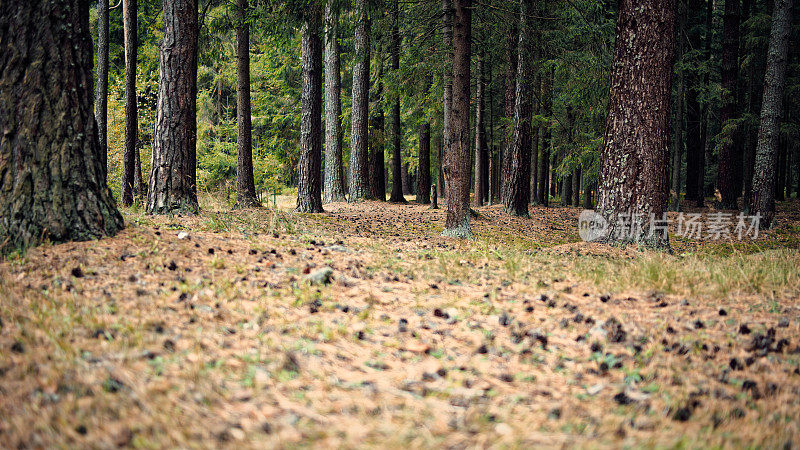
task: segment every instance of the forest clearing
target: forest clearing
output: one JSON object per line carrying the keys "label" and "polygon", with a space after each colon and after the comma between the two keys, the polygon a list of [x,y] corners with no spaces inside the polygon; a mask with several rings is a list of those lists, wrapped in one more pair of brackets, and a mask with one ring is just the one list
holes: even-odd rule
{"label": "forest clearing", "polygon": [[497,206],[480,208],[472,243],[439,237],[445,212],[404,205],[330,203],[326,215],[306,215],[268,209],[206,213],[191,217],[150,216],[126,211],[129,227],[115,237],[96,242],[46,245],[0,265],[0,349],[0,439],[9,446],[260,447],[616,447],[791,447],[798,442],[797,414],[800,400],[800,352],[798,310],[800,287],[797,204],[786,204],[778,211],[784,225],[750,242],[710,242],[698,248],[676,248],[674,254],[640,252],[581,242],[577,235],[578,208],[531,209],[532,221],[504,218]]}

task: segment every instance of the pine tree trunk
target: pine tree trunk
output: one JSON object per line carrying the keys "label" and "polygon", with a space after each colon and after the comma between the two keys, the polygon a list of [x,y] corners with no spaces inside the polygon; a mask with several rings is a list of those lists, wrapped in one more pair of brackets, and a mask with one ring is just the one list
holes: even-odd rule
{"label": "pine tree trunk", "polygon": [[439,163],[438,184],[440,196],[446,201],[447,183],[449,183],[449,177],[447,165],[448,161],[447,150],[450,144],[452,124],[453,80],[453,9],[452,0],[442,0],[442,25],[444,52],[443,97],[443,120],[442,145],[439,151]]}
{"label": "pine tree trunk", "polygon": [[402,182],[402,187],[403,195],[413,195],[412,182],[413,175],[410,170],[408,162],[403,162],[401,166]]}
{"label": "pine tree trunk", "polygon": [[341,117],[341,105],[340,54],[338,38],[338,30],[339,12],[333,0],[327,0],[325,10],[325,165],[323,203],[340,202],[346,200],[343,185]]}
{"label": "pine tree trunk", "polygon": [[580,192],[582,171],[580,166],[576,168],[574,173],[572,177],[573,185],[572,190],[573,196],[571,204],[576,207],[580,205]]}
{"label": "pine tree trunk", "polygon": [[[385,116],[383,108],[383,62],[381,57],[378,57],[376,62],[378,63],[378,71],[372,109],[371,126],[369,144],[370,146],[369,169],[370,191],[374,199],[381,201],[386,201],[386,178],[384,149],[385,145]],[[382,49],[380,43],[378,43],[378,55],[380,55]]]}
{"label": "pine tree trunk", "polygon": [[138,134],[138,119],[136,81],[137,53],[137,0],[123,0],[123,18],[125,65],[125,146],[123,160],[122,202],[125,207],[133,204],[135,185],[136,158]]}
{"label": "pine tree trunk", "polygon": [[505,88],[503,100],[503,108],[504,126],[502,126],[504,139],[501,145],[500,156],[500,198],[503,203],[508,196],[506,190],[509,185],[506,180],[507,180],[511,165],[510,154],[510,148],[513,144],[514,117],[516,102],[516,85],[518,73],[518,54],[519,32],[517,28],[518,20],[509,19],[510,24],[506,38],[506,53]]}
{"label": "pine tree trunk", "polygon": [[237,16],[238,22],[236,27],[237,51],[237,206],[243,208],[259,206],[256,196],[253,171],[250,84],[249,26],[248,13],[248,0],[238,0]]}
{"label": "pine tree trunk", "polygon": [[196,111],[198,51],[198,9],[196,0],[175,0],[164,3],[163,13],[165,28],[159,56],[159,85],[151,169],[147,198],[147,212],[151,214],[167,214],[179,211],[193,213],[198,211],[196,176]]}
{"label": "pine tree trunk", "polygon": [[774,219],[775,207],[774,199],[775,179],[775,164],[779,143],[780,123],[782,112],[789,39],[791,28],[792,0],[775,0],[770,38],[764,89],[756,154],[752,196],[749,200],[749,215],[761,214],[763,227],[770,227]]}
{"label": "pine tree trunk", "polygon": [[[726,0],[723,24],[722,79],[722,107],[720,115],[720,119],[723,126],[736,117],[737,98],[738,61],[740,0]],[[737,198],[741,193],[737,186],[741,186],[742,168],[742,155],[737,150],[737,146],[732,135],[723,142],[719,155],[719,160],[717,184],[721,197],[720,207],[724,209],[738,209]]]}
{"label": "pine tree trunk", "polygon": [[[702,125],[703,117],[699,98],[703,88],[699,68],[692,66],[687,72],[686,82],[687,86],[685,91],[686,99],[686,168],[685,197],[687,201],[697,202],[701,187],[699,180],[700,160],[704,151],[702,139]],[[688,15],[690,20],[688,34],[688,48],[693,49],[700,49],[702,45],[700,29],[701,22],[697,19],[702,17],[704,10],[703,0],[689,0],[689,10]],[[694,62],[700,63],[699,57]]]}
{"label": "pine tree trunk", "polygon": [[[536,125],[531,127],[531,154],[530,185],[529,190],[530,204],[539,205],[538,196],[539,164],[540,152],[540,126]],[[535,95],[534,101],[535,101],[533,114],[540,115],[542,107],[541,95]],[[541,76],[537,73],[533,82],[532,90],[540,90],[541,82]]]}
{"label": "pine tree trunk", "polygon": [[531,126],[532,100],[533,94],[531,86],[532,68],[532,25],[528,17],[531,13],[531,0],[519,0],[519,33],[517,47],[517,65],[515,87],[514,116],[514,122],[510,145],[506,150],[507,167],[503,178],[506,184],[503,190],[503,197],[504,209],[510,215],[520,217],[529,217],[528,208],[530,189],[530,170]]}
{"label": "pine tree trunk", "polygon": [[301,96],[301,120],[299,174],[297,208],[298,212],[314,213],[323,212],[321,194],[321,138],[322,126],[321,122],[322,106],[322,46],[320,36],[320,26],[321,18],[317,12],[311,12],[305,20],[301,28],[301,55],[303,71],[303,84]]}
{"label": "pine tree trunk", "polygon": [[582,207],[585,209],[593,209],[592,198],[592,191],[594,190],[594,186],[590,184],[584,184],[584,191]]}
{"label": "pine tree trunk", "polygon": [[109,0],[98,0],[97,15],[98,13],[98,29],[97,50],[96,73],[97,80],[96,87],[96,100],[95,115],[98,127],[98,138],[100,145],[100,156],[103,172],[102,176],[104,183],[107,178],[107,108],[108,86],[109,48]]}
{"label": "pine tree trunk", "polygon": [[672,167],[671,189],[669,209],[673,211],[680,210],[681,177],[682,165],[683,142],[684,116],[684,90],[683,75],[679,73],[675,105],[674,125],[673,130],[674,132]]}
{"label": "pine tree trunk", "polygon": [[[550,186],[549,181],[550,175],[549,171],[550,157],[551,132],[549,123],[544,123],[542,133],[542,144],[540,161],[538,195],[538,200],[539,204],[546,207],[549,206],[549,196]],[[552,115],[552,70],[543,76],[541,87],[541,95],[543,99],[543,115],[549,120]]]}
{"label": "pine tree trunk", "polygon": [[351,124],[351,146],[349,176],[349,201],[353,202],[359,200],[371,198],[369,181],[368,148],[369,95],[370,51],[370,24],[367,11],[366,0],[356,0],[355,9],[358,21],[355,28],[354,44],[355,60],[353,68],[353,80]]}
{"label": "pine tree trunk", "polygon": [[477,61],[478,71],[477,89],[475,101],[476,105],[475,144],[474,194],[473,203],[475,207],[483,206],[484,200],[486,193],[485,187],[486,183],[487,163],[487,158],[484,117],[485,101],[484,97],[485,85],[485,80],[483,75],[484,69],[484,64],[483,60],[480,56]]}
{"label": "pine tree trunk", "polygon": [[651,217],[661,221],[666,205],[667,166],[669,155],[669,115],[674,52],[675,0],[623,0],[620,4],[606,129],[601,157],[601,177],[598,200],[598,211],[608,224],[606,242],[623,244],[631,243],[653,248],[670,248],[666,230],[657,230],[651,222]]}
{"label": "pine tree trunk", "polygon": [[443,235],[462,238],[471,236],[469,199],[471,175],[470,128],[470,70],[471,48],[471,19],[472,7],[471,0],[454,0],[453,39],[453,92],[450,136],[446,151],[447,165],[447,216]]}
{"label": "pine tree trunk", "polygon": [[[764,39],[757,39],[749,55],[745,55],[749,62],[745,79],[747,83],[747,97],[746,108],[748,113],[758,117],[761,107],[766,66],[766,56],[768,52],[768,38],[764,44]],[[746,131],[746,137],[742,139],[744,147],[744,204],[747,208],[749,200],[752,196],[752,183],[754,175],[755,157],[758,134],[758,123],[751,127],[749,122]],[[746,0],[745,5],[748,9],[753,0]],[[768,0],[767,7],[772,4]]]}
{"label": "pine tree trunk", "polygon": [[[400,101],[399,96],[393,96],[392,113],[392,136],[393,140],[392,151],[392,189],[389,202],[406,203],[403,193],[403,176],[402,163],[401,140]],[[391,34],[391,65],[392,73],[399,78],[399,53],[400,45],[399,22],[399,0],[394,0],[392,8],[392,18],[393,22]]]}
{"label": "pine tree trunk", "polygon": [[123,228],[123,219],[117,210],[111,193],[107,186],[95,121],[91,88],[93,51],[89,25],[88,2],[73,0],[11,1],[0,3],[0,131],[0,209],[0,255],[34,246],[45,240],[56,242],[94,239],[115,234]]}
{"label": "pine tree trunk", "polygon": [[423,204],[430,204],[431,181],[430,170],[430,148],[431,144],[430,123],[425,122],[419,126],[419,147],[418,166],[417,189],[417,202]]}
{"label": "pine tree trunk", "polygon": [[[695,199],[696,206],[701,207],[705,207],[705,199],[706,193],[710,190],[710,186],[706,186],[706,168],[711,165],[711,159],[706,155],[709,153],[710,145],[709,127],[711,118],[711,111],[709,106],[709,102],[705,101],[702,106],[700,116],[700,142],[701,148],[697,156],[697,195]],[[706,61],[710,61],[712,57],[711,47],[713,35],[712,24],[713,26],[713,15],[715,4],[715,0],[706,0],[706,15],[704,45],[703,55]],[[703,80],[703,87],[709,86],[710,80],[710,71],[706,71]]]}

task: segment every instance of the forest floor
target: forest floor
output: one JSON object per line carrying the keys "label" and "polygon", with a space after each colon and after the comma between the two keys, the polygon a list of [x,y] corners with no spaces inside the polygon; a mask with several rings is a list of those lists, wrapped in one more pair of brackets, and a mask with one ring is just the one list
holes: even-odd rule
{"label": "forest floor", "polygon": [[775,447],[800,445],[800,207],[796,201],[780,203],[777,227],[752,240],[695,241],[672,235],[672,255],[581,243],[577,231],[578,208],[531,208],[532,219],[509,219],[498,206],[480,208],[473,222],[474,240],[440,238],[445,212],[424,206],[371,203],[326,205],[326,214],[303,215],[269,209],[228,211],[208,203],[200,216],[151,217],[132,209],[124,212],[127,228],[116,237],[89,242],[42,246],[0,262],[0,447],[377,447],[381,448],[466,447]]}

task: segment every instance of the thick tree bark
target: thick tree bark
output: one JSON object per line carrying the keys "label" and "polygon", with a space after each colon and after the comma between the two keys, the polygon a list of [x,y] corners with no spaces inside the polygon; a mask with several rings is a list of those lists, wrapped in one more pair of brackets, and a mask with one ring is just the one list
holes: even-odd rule
{"label": "thick tree bark", "polygon": [[[549,123],[544,123],[542,131],[542,147],[540,152],[539,170],[538,203],[545,207],[549,206],[550,175],[549,171],[550,159],[551,131]],[[541,91],[541,95],[543,99],[542,111],[544,116],[549,120],[552,115],[552,78],[553,80],[552,70],[542,77]]]}
{"label": "thick tree bark", "polygon": [[321,18],[318,12],[312,12],[306,17],[301,29],[301,55],[303,71],[301,101],[301,127],[298,192],[297,207],[298,212],[314,213],[323,212],[321,194],[321,136],[322,126],[321,122],[322,104],[322,45],[320,37],[320,26]]}
{"label": "thick tree bark", "polygon": [[[392,149],[392,189],[389,202],[406,203],[403,193],[403,182],[402,163],[401,140],[400,99],[398,95],[393,97],[391,117],[392,121],[392,136],[393,140]],[[391,52],[391,66],[392,72],[395,76],[399,76],[399,53],[400,45],[399,22],[399,0],[394,0],[392,9]]]}
{"label": "thick tree bark", "polygon": [[238,0],[237,15],[238,22],[236,27],[237,49],[237,206],[243,208],[259,206],[256,196],[253,172],[250,84],[249,26],[248,15],[248,0]]}
{"label": "thick tree bark", "polygon": [[97,15],[98,13],[98,30],[97,49],[96,72],[97,83],[96,84],[96,96],[95,115],[98,127],[98,138],[100,145],[100,156],[103,172],[102,178],[105,182],[107,175],[107,108],[108,86],[109,48],[109,0],[98,0]]}
{"label": "thick tree bark", "polygon": [[351,146],[349,176],[349,201],[353,202],[359,200],[371,198],[369,181],[368,150],[369,91],[370,55],[370,24],[367,11],[366,0],[356,0],[355,10],[357,15],[357,23],[355,29],[354,44],[355,60],[353,70],[353,85],[351,123]]}
{"label": "thick tree bark", "polygon": [[471,17],[472,7],[471,0],[454,0],[453,38],[453,92],[451,130],[446,152],[447,164],[447,216],[443,235],[462,238],[471,236],[469,203],[471,170],[470,133],[470,70],[471,48]]}
{"label": "thick tree bark", "polygon": [[196,112],[198,49],[198,8],[196,0],[175,0],[164,3],[163,12],[165,26],[159,54],[159,85],[151,169],[147,198],[147,212],[151,214],[167,214],[179,211],[194,213],[198,211],[196,176]]}
{"label": "thick tree bark", "polygon": [[774,199],[775,179],[775,165],[779,141],[780,123],[782,112],[789,39],[791,28],[792,0],[775,0],[767,61],[767,65],[756,155],[752,197],[749,200],[749,215],[761,214],[761,226],[770,227],[774,218],[775,208]]}
{"label": "thick tree bark", "polygon": [[325,167],[323,197],[323,203],[340,202],[346,200],[343,185],[341,116],[341,105],[340,54],[338,38],[338,31],[339,11],[333,0],[327,0],[325,8]]}
{"label": "thick tree bark", "polygon": [[483,206],[484,198],[486,195],[486,190],[488,167],[484,118],[485,106],[484,91],[485,93],[484,64],[483,58],[478,57],[478,74],[476,98],[475,148],[474,191],[473,206],[478,207]]}
{"label": "thick tree bark", "polygon": [[[738,57],[740,13],[740,0],[725,0],[725,6],[723,24],[722,75],[722,107],[720,115],[720,119],[723,126],[736,117],[737,99]],[[717,184],[721,197],[720,207],[726,209],[738,209],[737,199],[741,193],[742,181],[742,157],[732,136],[722,142],[719,158]]]}
{"label": "thick tree bark", "polygon": [[431,180],[430,171],[430,148],[431,144],[430,123],[425,122],[419,126],[419,145],[418,166],[417,189],[417,203],[426,204],[430,203]]}
{"label": "thick tree bark", "polygon": [[441,196],[447,201],[446,189],[449,182],[448,167],[447,169],[448,158],[446,152],[450,145],[452,124],[453,80],[453,7],[452,0],[442,0],[442,25],[444,52],[443,97],[443,120],[442,145],[439,150],[439,160],[438,185]]}
{"label": "thick tree bark", "polygon": [[88,2],[73,0],[52,0],[35,2],[12,1],[0,3],[0,131],[0,209],[0,254],[37,245],[45,240],[56,242],[94,239],[115,234],[123,228],[123,219],[117,210],[111,193],[107,186],[95,122],[92,94],[92,42],[89,26]]}
{"label": "thick tree bark", "polygon": [[123,19],[125,62],[125,146],[123,160],[122,202],[124,206],[132,205],[136,185],[135,180],[137,143],[138,137],[138,120],[136,78],[137,56],[137,0],[123,0]]}
{"label": "thick tree bark", "polygon": [[386,181],[384,149],[385,145],[385,116],[383,108],[383,63],[379,44],[378,58],[376,62],[378,63],[378,70],[375,93],[372,110],[371,127],[370,133],[373,135],[369,140],[371,148],[369,164],[370,191],[375,199],[382,201],[386,201]]}
{"label": "thick tree bark", "polygon": [[608,112],[601,161],[601,177],[598,202],[598,211],[608,224],[606,242],[623,244],[632,243],[654,248],[670,248],[666,230],[657,229],[651,218],[662,220],[666,204],[667,165],[669,154],[669,115],[674,50],[675,0],[621,0],[620,5]]}
{"label": "thick tree bark", "polygon": [[529,217],[528,208],[530,188],[531,121],[533,92],[532,91],[532,26],[528,17],[531,13],[531,0],[519,0],[519,33],[517,47],[517,65],[515,87],[514,122],[510,145],[505,149],[507,161],[503,178],[505,185],[503,189],[504,210],[512,216]]}

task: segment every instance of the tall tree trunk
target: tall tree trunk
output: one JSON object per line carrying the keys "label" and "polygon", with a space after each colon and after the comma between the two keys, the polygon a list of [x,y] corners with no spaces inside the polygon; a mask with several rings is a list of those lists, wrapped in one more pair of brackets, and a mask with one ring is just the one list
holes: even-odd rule
{"label": "tall tree trunk", "polygon": [[588,184],[584,181],[584,189],[582,207],[585,209],[592,209],[593,206],[592,201],[592,192],[594,188],[593,184]]}
{"label": "tall tree trunk", "polygon": [[[686,99],[686,165],[685,200],[693,202],[703,199],[698,197],[703,187],[700,181],[700,161],[703,154],[702,127],[703,115],[699,99],[703,89],[701,77],[697,66],[701,62],[699,58],[695,58],[686,78],[687,87],[685,91]],[[702,15],[705,9],[702,0],[689,0],[689,11],[690,27],[688,31],[688,48],[693,49],[700,49],[702,45],[700,26]]]}
{"label": "tall tree trunk", "polygon": [[447,164],[447,216],[443,235],[462,238],[471,236],[469,203],[471,171],[470,132],[470,70],[471,48],[471,17],[472,7],[471,0],[454,0],[453,49],[453,92],[451,130],[446,152]]}
{"label": "tall tree trunk", "polygon": [[409,163],[404,161],[401,165],[401,173],[402,187],[403,195],[413,195],[412,189],[411,184],[412,186],[412,181],[413,175],[409,169]]}
{"label": "tall tree trunk", "polygon": [[485,103],[484,95],[485,90],[484,67],[484,61],[480,56],[477,61],[478,67],[478,74],[476,98],[475,150],[475,160],[474,191],[473,206],[478,207],[483,206],[484,198],[486,195],[486,186],[487,166],[488,165],[487,156],[484,117]]}
{"label": "tall tree trunk", "polygon": [[490,56],[488,75],[488,100],[489,122],[489,187],[488,204],[495,204],[499,199],[499,165],[500,161],[498,148],[495,144],[494,134],[495,122],[494,93],[492,77],[493,69],[492,61]]}
{"label": "tall tree trunk", "polygon": [[384,93],[383,84],[383,74],[382,47],[379,42],[377,56],[378,71],[376,83],[376,87],[372,111],[373,112],[371,129],[372,137],[369,141],[371,147],[370,166],[369,170],[370,188],[373,197],[381,202],[386,200],[385,146],[385,114],[383,108]]}
{"label": "tall tree trunk", "polygon": [[579,165],[575,170],[572,177],[573,184],[572,191],[573,197],[571,201],[571,204],[576,207],[580,205],[580,195],[581,181],[582,171]]}
{"label": "tall tree trunk", "polygon": [[[722,107],[720,119],[723,126],[729,124],[729,121],[736,118],[737,100],[738,59],[740,12],[740,0],[726,0],[723,24],[722,79]],[[720,206],[725,209],[734,209],[738,208],[737,199],[740,194],[742,172],[742,157],[741,152],[737,151],[737,146],[732,135],[723,141],[719,156],[719,160],[717,184],[721,197]]]}
{"label": "tall tree trunk", "polygon": [[321,122],[322,104],[322,45],[320,37],[320,26],[321,18],[319,12],[312,12],[306,18],[301,28],[301,55],[303,71],[301,101],[301,120],[299,174],[297,208],[298,212],[316,213],[323,212],[321,194],[321,138],[322,126]]}
{"label": "tall tree trunk", "polygon": [[[670,184],[668,193],[669,203],[668,207],[672,211],[679,211],[681,198],[682,158],[684,143],[685,99],[685,81],[684,70],[680,70],[675,81],[677,83],[674,102],[673,120],[672,161]],[[675,58],[678,62],[683,58],[685,50],[684,44],[688,11],[684,0],[679,0],[677,8],[679,9],[676,30]]]}
{"label": "tall tree trunk", "polygon": [[97,50],[96,73],[97,80],[96,87],[96,100],[95,115],[98,127],[98,138],[100,145],[100,158],[103,171],[102,178],[105,183],[107,176],[107,111],[108,83],[109,53],[109,0],[98,0],[98,5],[97,9],[98,17],[98,29]]}
{"label": "tall tree trunk", "polygon": [[674,50],[675,0],[622,0],[620,4],[606,129],[601,157],[601,177],[597,209],[608,225],[605,241],[615,243],[632,243],[654,248],[670,248],[666,231],[652,226],[651,217],[661,221],[666,205],[667,166],[669,154],[669,114]]}
{"label": "tall tree trunk", "polygon": [[515,87],[514,122],[510,145],[506,150],[507,167],[503,177],[506,185],[503,190],[503,201],[505,211],[512,216],[529,217],[528,208],[530,188],[531,108],[533,94],[531,86],[532,66],[532,26],[528,17],[531,13],[531,0],[519,0],[519,33],[517,47],[517,65]]}
{"label": "tall tree trunk", "polygon": [[237,206],[245,208],[259,205],[256,195],[254,181],[252,151],[252,140],[250,82],[249,29],[248,0],[238,0],[237,15],[238,22],[236,28],[237,48]]}
{"label": "tall tree trunk", "polygon": [[353,202],[359,200],[371,198],[369,181],[368,148],[369,95],[370,51],[370,23],[367,10],[366,0],[356,0],[357,23],[355,28],[354,45],[355,60],[353,70],[353,83],[351,123],[351,146],[349,176],[349,201]]}
{"label": "tall tree trunk", "polygon": [[[401,139],[400,100],[399,94],[392,96],[392,136],[393,140],[392,151],[392,189],[389,202],[406,203],[403,193],[403,183],[402,162]],[[399,56],[400,44],[399,21],[399,0],[394,0],[392,8],[391,52],[391,67],[393,75],[399,78]]]}
{"label": "tall tree trunk", "polygon": [[[697,157],[697,195],[695,199],[697,207],[704,207],[706,194],[711,190],[711,186],[707,186],[706,181],[706,173],[707,167],[711,166],[711,159],[709,156],[711,146],[709,129],[711,120],[711,109],[708,101],[703,103],[701,110],[700,141],[703,148]],[[713,14],[716,2],[715,0],[706,0],[706,6],[704,48],[703,54],[705,61],[710,61],[712,57],[713,23]],[[706,71],[703,80],[703,87],[709,86],[710,80],[710,71]]]}
{"label": "tall tree trunk", "polygon": [[670,202],[669,209],[675,211],[680,210],[681,177],[682,165],[683,142],[684,116],[684,84],[682,73],[678,75],[678,87],[676,95],[675,107],[674,124],[673,130],[674,132],[672,167],[672,172]]}
{"label": "tall tree trunk", "polygon": [[0,209],[0,255],[37,245],[46,239],[55,242],[94,239],[115,234],[123,228],[123,219],[117,210],[111,193],[107,186],[95,121],[92,94],[92,39],[90,34],[88,2],[73,0],[53,0],[45,2],[10,1],[0,3],[0,131]]}
{"label": "tall tree trunk", "polygon": [[538,203],[545,207],[549,206],[549,192],[550,188],[549,181],[550,175],[549,171],[550,159],[551,131],[549,121],[552,115],[552,82],[553,78],[552,71],[548,71],[542,78],[541,89],[541,95],[543,99],[542,111],[548,122],[543,125],[542,136],[542,147],[540,153],[541,155],[539,163],[540,167],[539,172]]}
{"label": "tall tree trunk", "polygon": [[505,202],[508,195],[506,191],[509,185],[505,180],[507,179],[511,163],[510,156],[510,148],[513,144],[513,125],[516,102],[516,85],[518,73],[518,54],[519,32],[517,29],[518,21],[509,17],[509,25],[505,49],[506,53],[505,88],[503,100],[503,109],[504,125],[502,126],[504,139],[501,145],[500,156],[500,193],[501,201]]}
{"label": "tall tree trunk", "polygon": [[[562,206],[567,206],[571,205],[573,201],[574,191],[579,189],[575,187],[579,179],[580,178],[575,176],[578,169],[573,170],[565,179],[562,189]],[[574,111],[571,105],[567,105],[566,110],[566,127],[565,125],[566,142],[568,146],[565,152],[565,156],[570,156],[569,153],[573,151],[574,141],[574,121],[575,123]]]}
{"label": "tall tree trunk", "polygon": [[123,0],[123,18],[125,65],[125,146],[123,160],[122,202],[125,207],[133,204],[135,185],[136,158],[138,134],[138,119],[136,81],[137,53],[137,0]]}
{"label": "tall tree trunk", "polygon": [[446,152],[450,145],[452,123],[453,81],[453,7],[452,0],[442,0],[442,27],[444,51],[443,98],[443,120],[442,145],[439,151],[439,162],[438,185],[440,196],[446,201],[447,183],[449,183],[447,166],[448,158]]}
{"label": "tall tree trunk", "polygon": [[170,2],[164,2],[163,13],[165,28],[159,56],[159,85],[151,168],[147,198],[147,212],[151,214],[164,214],[180,211],[195,213],[198,209],[196,178],[196,112],[198,49],[198,6],[196,0],[174,0]]}
{"label": "tall tree trunk", "polygon": [[339,11],[333,0],[327,0],[325,8],[325,165],[323,203],[340,202],[346,200],[343,185],[341,117],[341,102],[340,93],[341,89],[340,74],[340,54],[338,36]]}
{"label": "tall tree trunk", "polygon": [[[531,128],[531,159],[529,196],[531,204],[539,204],[538,197],[539,163],[540,154],[539,150],[540,144],[540,127],[538,124]],[[541,94],[533,96],[535,101],[533,114],[540,115],[542,108]],[[537,73],[533,81],[532,90],[540,90],[541,82],[541,76]]]}
{"label": "tall tree trunk", "polygon": [[417,182],[417,202],[426,205],[431,202],[431,198],[430,194],[431,190],[431,123],[425,122],[419,126],[419,156]]}
{"label": "tall tree trunk", "polygon": [[765,228],[771,226],[774,219],[775,207],[774,200],[776,155],[778,148],[786,68],[789,39],[791,28],[792,0],[775,0],[767,61],[767,65],[756,155],[752,197],[749,202],[749,215],[761,214],[762,224]]}

